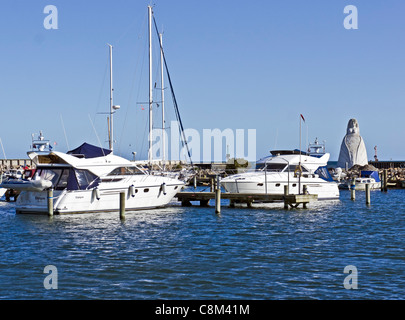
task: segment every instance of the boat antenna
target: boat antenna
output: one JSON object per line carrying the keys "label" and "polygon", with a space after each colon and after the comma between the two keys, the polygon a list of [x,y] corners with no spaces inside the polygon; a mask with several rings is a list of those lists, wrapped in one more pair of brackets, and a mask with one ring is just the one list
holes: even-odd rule
{"label": "boat antenna", "polygon": [[67,146],[68,150],[70,150],[68,141],[65,128],[62,116],[62,114],[60,114],[60,117],[63,130],[65,139],[66,141]]}
{"label": "boat antenna", "polygon": [[0,137],[0,142],[4,156],[5,160],[7,160],[6,154],[5,153],[3,144],[1,139]]}
{"label": "boat antenna", "polygon": [[301,194],[300,184],[301,180],[302,169],[301,168],[301,152],[302,154],[301,147],[301,121],[302,119],[305,123],[305,120],[302,114],[300,114],[300,132],[299,139],[300,137],[299,146],[299,174],[298,189],[298,193]]}
{"label": "boat antenna", "polygon": [[[181,119],[179,110],[172,83],[169,71],[167,65],[164,52],[161,41],[160,42],[160,47],[167,76],[171,92],[177,120],[179,124],[179,129],[182,139],[182,144],[186,146],[188,157],[189,157],[191,166],[193,166],[193,164],[189,147],[187,143],[187,140],[185,136],[184,129]],[[156,22],[155,18],[153,16],[153,18],[155,29],[158,35],[159,35],[159,33]]]}

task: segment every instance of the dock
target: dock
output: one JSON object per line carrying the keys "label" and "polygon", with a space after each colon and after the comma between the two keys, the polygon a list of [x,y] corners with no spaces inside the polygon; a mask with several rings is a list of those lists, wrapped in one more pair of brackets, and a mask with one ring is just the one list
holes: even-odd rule
{"label": "dock", "polygon": [[[272,202],[283,202],[285,209],[298,207],[298,205],[302,204],[303,208],[307,208],[307,204],[318,200],[318,196],[313,194],[272,194],[254,193],[250,194],[221,192],[219,199],[226,199],[230,200],[230,207],[234,207],[236,203],[245,203],[249,207],[251,207],[253,203]],[[200,202],[200,206],[209,206],[209,201],[213,199],[217,200],[216,192],[179,192],[176,196],[183,206],[192,206],[191,201],[196,201]]]}

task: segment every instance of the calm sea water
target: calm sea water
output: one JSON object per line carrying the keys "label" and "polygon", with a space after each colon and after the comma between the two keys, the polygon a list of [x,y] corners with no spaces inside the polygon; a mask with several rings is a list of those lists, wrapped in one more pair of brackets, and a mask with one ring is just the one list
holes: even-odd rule
{"label": "calm sea water", "polygon": [[[13,203],[0,203],[0,299],[252,299],[403,299],[405,284],[404,236],[405,232],[405,190],[390,190],[386,194],[379,191],[372,191],[371,206],[365,206],[364,192],[357,192],[355,202],[351,201],[349,191],[341,191],[341,201],[319,204],[311,204],[308,209],[283,210],[282,204],[272,208],[222,208],[221,215],[215,215],[214,208],[182,207],[176,204],[164,209],[127,213],[125,222],[120,221],[118,213],[109,213],[54,216],[16,215]],[[44,267],[51,264],[57,268],[58,289],[48,290],[44,286]],[[356,266],[358,289],[345,289],[343,282],[348,275],[343,272],[347,265]]]}

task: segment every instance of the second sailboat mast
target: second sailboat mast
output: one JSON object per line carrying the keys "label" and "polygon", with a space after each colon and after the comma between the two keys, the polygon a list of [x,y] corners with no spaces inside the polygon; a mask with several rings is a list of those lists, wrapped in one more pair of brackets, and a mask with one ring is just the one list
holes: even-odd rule
{"label": "second sailboat mast", "polygon": [[152,158],[152,146],[153,138],[152,134],[153,128],[153,116],[152,112],[153,100],[153,95],[152,74],[152,7],[148,6],[149,28],[149,141],[148,160],[150,163],[153,159]]}

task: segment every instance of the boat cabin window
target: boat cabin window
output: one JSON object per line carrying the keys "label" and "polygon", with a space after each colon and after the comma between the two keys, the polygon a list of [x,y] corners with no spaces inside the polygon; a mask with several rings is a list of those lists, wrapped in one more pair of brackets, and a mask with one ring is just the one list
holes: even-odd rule
{"label": "boat cabin window", "polygon": [[262,163],[260,163],[256,165],[256,169],[259,170],[264,170],[265,167],[266,169],[266,171],[269,172],[281,172],[286,166],[286,164],[278,163],[266,163],[268,164]]}
{"label": "boat cabin window", "polygon": [[108,174],[108,176],[121,175],[133,175],[144,174],[141,170],[136,167],[132,166],[128,167],[118,167]]}
{"label": "boat cabin window", "polygon": [[36,180],[40,179],[47,180],[52,182],[52,185],[55,190],[62,190],[66,188],[68,180],[69,173],[69,169],[67,168],[38,168],[35,173],[33,179]]}
{"label": "boat cabin window", "polygon": [[57,190],[62,190],[66,188],[68,181],[69,173],[69,169],[64,169],[57,184],[55,188]]}
{"label": "boat cabin window", "polygon": [[97,178],[97,176],[96,176],[87,170],[82,170],[76,169],[74,170],[77,181],[78,184],[80,189],[83,190],[89,187]]}
{"label": "boat cabin window", "polygon": [[33,178],[35,180],[44,179],[52,182],[52,187],[56,190],[63,190],[67,188],[70,190],[83,190],[89,187],[93,187],[97,185],[98,181],[98,177],[87,170],[76,169],[70,168],[43,168],[39,167],[36,171]]}
{"label": "boat cabin window", "polygon": [[[295,172],[296,168],[298,171],[298,165],[289,165],[287,169],[285,170],[291,172]],[[302,172],[308,172],[308,171],[302,164],[301,166]]]}

